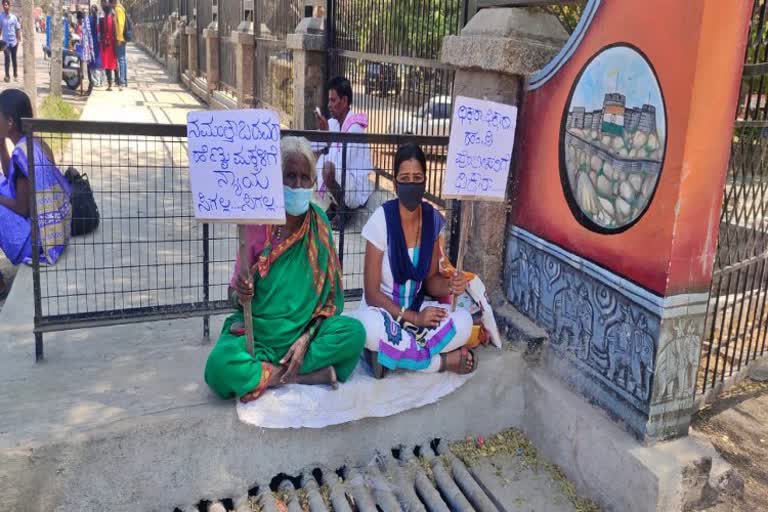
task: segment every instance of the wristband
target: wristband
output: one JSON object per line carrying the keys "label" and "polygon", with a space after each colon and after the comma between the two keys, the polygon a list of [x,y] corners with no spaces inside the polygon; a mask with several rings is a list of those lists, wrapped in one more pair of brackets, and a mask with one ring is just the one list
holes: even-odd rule
{"label": "wristband", "polygon": [[404,319],[404,316],[406,309],[404,306],[400,308],[399,314],[396,320],[396,323],[401,324]]}

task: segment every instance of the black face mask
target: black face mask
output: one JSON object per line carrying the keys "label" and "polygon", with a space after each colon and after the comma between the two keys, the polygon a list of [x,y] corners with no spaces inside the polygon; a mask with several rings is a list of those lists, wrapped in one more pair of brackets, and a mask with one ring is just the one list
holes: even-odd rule
{"label": "black face mask", "polygon": [[410,211],[415,211],[421,203],[425,194],[426,183],[425,181],[420,183],[410,183],[406,184],[402,183],[396,183],[396,191],[398,198],[405,208]]}

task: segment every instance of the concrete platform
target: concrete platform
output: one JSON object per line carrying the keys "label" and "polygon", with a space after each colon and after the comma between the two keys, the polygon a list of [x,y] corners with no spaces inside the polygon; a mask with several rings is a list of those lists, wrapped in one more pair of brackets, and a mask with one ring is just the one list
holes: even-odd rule
{"label": "concrete platform", "polygon": [[[459,390],[438,403],[387,418],[365,420],[323,429],[270,430],[243,425],[237,419],[233,402],[215,399],[202,381],[202,368],[210,346],[201,341],[201,320],[173,321],[49,334],[44,363],[33,363],[31,271],[22,267],[0,321],[0,510],[89,511],[170,510],[203,500],[213,501],[242,496],[257,482],[268,482],[278,473],[296,474],[316,462],[333,469],[345,464],[368,465],[374,452],[401,445],[416,445],[428,439],[458,440],[520,427],[547,459],[559,465],[581,493],[612,510],[674,512],[702,491],[715,476],[711,469],[715,451],[698,440],[688,438],[651,447],[641,446],[618,425],[536,365],[535,358],[523,357],[524,342],[505,346],[505,350],[483,349],[479,373]],[[213,333],[220,327],[221,318],[213,319]],[[529,504],[542,497],[524,496]]]}
{"label": "concrete platform", "polygon": [[[190,502],[190,497],[212,500],[242,495],[256,481],[268,481],[279,471],[298,471],[314,460],[334,468],[348,462],[366,463],[374,447],[421,443],[427,435],[447,439],[458,439],[477,434],[487,435],[521,423],[523,408],[523,361],[517,352],[485,350],[481,354],[483,371],[445,401],[389,418],[367,420],[320,430],[303,429],[287,431],[253,428],[238,422],[233,402],[215,399],[202,381],[202,369],[210,346],[201,342],[201,320],[165,322],[49,334],[45,362],[34,364],[31,330],[31,271],[22,268],[7,305],[0,316],[0,492],[2,510],[166,510]],[[216,319],[213,326],[215,333],[222,319]]]}

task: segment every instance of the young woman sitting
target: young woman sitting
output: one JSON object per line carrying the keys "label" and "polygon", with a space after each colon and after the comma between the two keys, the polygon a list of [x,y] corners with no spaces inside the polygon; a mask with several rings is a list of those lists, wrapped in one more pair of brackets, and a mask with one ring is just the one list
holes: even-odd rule
{"label": "young woman sitting", "polygon": [[427,301],[426,297],[458,296],[464,293],[467,285],[464,274],[456,273],[448,279],[438,273],[438,238],[445,221],[440,213],[424,200],[426,181],[426,158],[420,147],[414,144],[400,146],[395,156],[394,169],[397,197],[377,209],[363,228],[362,235],[366,240],[363,304],[357,314],[366,331],[366,357],[377,379],[383,377],[386,370],[404,369],[433,372],[444,371],[466,374],[474,371],[478,363],[476,354],[465,346],[471,334],[473,321],[469,312],[462,310],[451,312],[449,306]]}

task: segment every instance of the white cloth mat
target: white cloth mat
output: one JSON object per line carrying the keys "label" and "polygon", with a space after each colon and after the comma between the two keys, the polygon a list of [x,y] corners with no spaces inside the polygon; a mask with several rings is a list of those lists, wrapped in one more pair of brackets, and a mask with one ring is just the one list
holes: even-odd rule
{"label": "white cloth mat", "polygon": [[237,401],[237,413],[241,422],[265,428],[319,428],[353,421],[369,417],[385,417],[433,403],[462,386],[472,375],[462,376],[453,373],[391,372],[383,379],[377,380],[370,375],[367,365],[361,361],[350,379],[334,390],[327,386],[288,385],[267,391],[255,401],[245,404]]}

